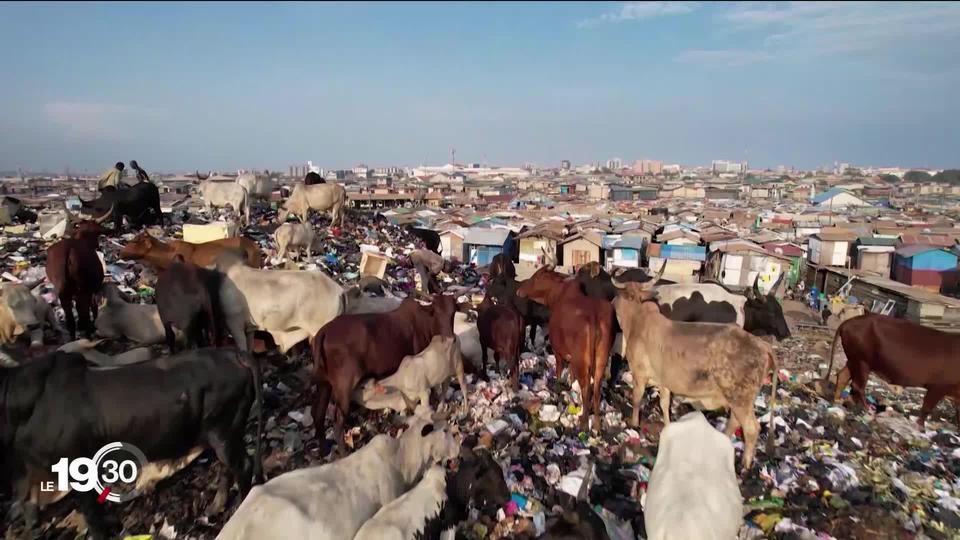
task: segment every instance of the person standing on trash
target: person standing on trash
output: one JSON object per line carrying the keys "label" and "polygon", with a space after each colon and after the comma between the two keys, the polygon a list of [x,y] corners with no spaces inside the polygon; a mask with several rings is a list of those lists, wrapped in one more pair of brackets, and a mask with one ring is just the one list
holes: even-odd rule
{"label": "person standing on trash", "polygon": [[129,164],[132,169],[136,172],[136,177],[138,182],[150,182],[150,179],[146,171],[141,168],[138,164],[136,160],[131,160]]}
{"label": "person standing on trash", "polygon": [[120,188],[121,181],[125,174],[123,162],[117,162],[114,166],[104,173],[99,180],[97,188],[99,192],[108,187],[113,187],[115,190]]}
{"label": "person standing on trash", "polygon": [[436,276],[444,270],[444,261],[442,257],[430,250],[421,248],[414,251],[410,254],[410,260],[420,277],[421,283],[421,290],[428,294],[436,292],[442,292],[439,284],[436,280]]}

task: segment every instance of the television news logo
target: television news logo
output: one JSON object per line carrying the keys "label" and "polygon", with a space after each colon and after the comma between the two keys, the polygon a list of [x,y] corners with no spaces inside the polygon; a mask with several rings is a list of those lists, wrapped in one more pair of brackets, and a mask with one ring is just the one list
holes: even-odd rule
{"label": "television news logo", "polygon": [[99,449],[92,458],[78,458],[71,460],[64,457],[51,467],[51,471],[57,475],[57,481],[42,482],[39,490],[47,492],[74,490],[78,492],[86,492],[95,491],[98,495],[98,502],[102,504],[106,501],[117,502],[125,502],[135,497],[138,493],[136,486],[140,475],[147,463],[145,456],[141,450],[132,444],[119,442],[111,442]]}

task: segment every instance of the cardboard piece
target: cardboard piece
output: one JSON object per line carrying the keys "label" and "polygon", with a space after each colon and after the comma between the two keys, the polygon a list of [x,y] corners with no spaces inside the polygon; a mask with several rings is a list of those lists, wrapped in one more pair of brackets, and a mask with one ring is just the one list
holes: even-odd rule
{"label": "cardboard piece", "polygon": [[222,239],[231,238],[237,236],[238,228],[236,224],[224,222],[214,222],[206,224],[183,224],[183,240],[192,243],[199,244]]}

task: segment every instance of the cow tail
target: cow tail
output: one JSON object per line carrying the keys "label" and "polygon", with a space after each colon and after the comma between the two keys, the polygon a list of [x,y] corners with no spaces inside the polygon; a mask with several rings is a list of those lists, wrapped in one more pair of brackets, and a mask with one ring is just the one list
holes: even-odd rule
{"label": "cow tail", "polygon": [[840,329],[843,325],[841,324],[835,332],[831,345],[829,356],[828,369],[822,380],[821,384],[825,385],[830,378],[834,361],[836,346],[838,341]]}
{"label": "cow tail", "polygon": [[314,378],[317,378],[318,374],[326,369],[326,362],[324,350],[325,331],[322,328],[313,339],[311,344],[314,368]]}
{"label": "cow tail", "polygon": [[244,362],[251,370],[253,375],[255,401],[257,413],[256,443],[253,470],[253,481],[256,485],[265,481],[263,474],[262,459],[263,423],[262,375],[260,361],[250,351],[240,351]]}
{"label": "cow tail", "polygon": [[778,368],[775,354],[772,348],[768,344],[767,351],[767,356],[772,373],[771,394],[768,406],[768,411],[770,416],[767,429],[768,435],[766,446],[766,451],[768,458],[772,457],[775,440],[775,409],[777,393],[778,379]]}

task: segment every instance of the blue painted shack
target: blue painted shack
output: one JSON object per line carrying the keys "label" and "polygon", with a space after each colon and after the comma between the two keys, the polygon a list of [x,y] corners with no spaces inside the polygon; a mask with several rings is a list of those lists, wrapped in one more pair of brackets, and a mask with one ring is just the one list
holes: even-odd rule
{"label": "blue painted shack", "polygon": [[488,265],[492,260],[494,256],[503,252],[505,243],[511,232],[507,229],[501,229],[479,228],[473,227],[468,229],[463,241],[464,250],[466,257],[466,262],[480,266]]}
{"label": "blue painted shack", "polygon": [[895,251],[894,280],[910,285],[920,287],[936,292],[952,290],[958,285],[958,254],[940,247],[928,245],[907,245],[899,248]]}

